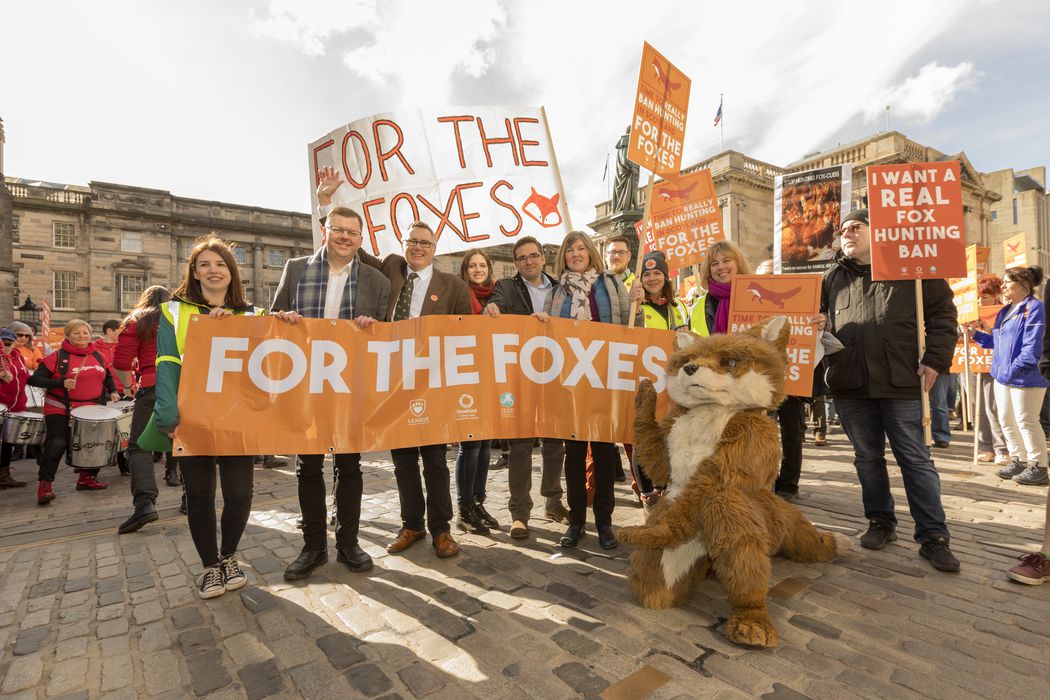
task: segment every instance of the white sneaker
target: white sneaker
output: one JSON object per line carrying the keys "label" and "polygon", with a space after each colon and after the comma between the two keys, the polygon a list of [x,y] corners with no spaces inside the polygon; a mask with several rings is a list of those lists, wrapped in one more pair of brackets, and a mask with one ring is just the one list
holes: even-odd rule
{"label": "white sneaker", "polygon": [[221,569],[223,577],[225,591],[233,591],[241,588],[246,585],[247,580],[236,559],[231,555],[221,560],[219,565]]}
{"label": "white sneaker", "polygon": [[223,572],[219,565],[205,569],[198,583],[198,594],[201,599],[211,599],[223,595],[226,590],[223,581]]}

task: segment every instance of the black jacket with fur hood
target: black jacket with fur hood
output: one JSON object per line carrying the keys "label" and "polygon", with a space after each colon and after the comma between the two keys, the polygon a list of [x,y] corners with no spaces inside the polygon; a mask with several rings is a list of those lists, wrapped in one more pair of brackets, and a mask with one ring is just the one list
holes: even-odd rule
{"label": "black jacket with fur hood", "polygon": [[[920,385],[917,373],[919,361],[916,321],[915,281],[872,281],[870,265],[863,265],[839,252],[832,267],[824,274],[821,298],[821,312],[829,317],[828,330],[844,344],[844,349],[827,357],[825,378],[829,395],[835,398],[919,399]],[[921,363],[941,373],[949,372],[957,338],[957,315],[952,292],[946,280],[922,281],[925,320],[926,350]]]}

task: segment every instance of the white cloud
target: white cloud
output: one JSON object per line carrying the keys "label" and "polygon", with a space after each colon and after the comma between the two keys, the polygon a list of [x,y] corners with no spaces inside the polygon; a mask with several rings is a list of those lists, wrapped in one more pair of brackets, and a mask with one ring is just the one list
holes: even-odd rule
{"label": "white cloud", "polygon": [[927,125],[948,106],[959,92],[973,86],[981,74],[975,70],[972,62],[962,62],[954,66],[944,66],[935,61],[922,66],[918,73],[897,84],[891,86],[864,112],[866,121],[871,122],[881,117],[886,106],[890,106],[892,117]]}
{"label": "white cloud", "polygon": [[266,37],[289,43],[307,56],[323,56],[326,52],[326,44],[332,35],[366,25],[374,20],[376,11],[374,0],[311,0],[304,2],[293,0],[268,0],[268,15],[251,20],[250,27],[257,36]]}

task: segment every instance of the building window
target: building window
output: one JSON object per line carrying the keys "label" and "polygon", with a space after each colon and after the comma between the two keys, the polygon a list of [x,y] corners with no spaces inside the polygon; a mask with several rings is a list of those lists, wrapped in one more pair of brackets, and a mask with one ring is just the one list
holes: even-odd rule
{"label": "building window", "polygon": [[143,273],[139,272],[132,273],[118,273],[117,287],[119,296],[118,301],[120,311],[128,311],[133,307],[145,289],[145,277]]}
{"label": "building window", "polygon": [[15,266],[13,281],[13,306],[17,308],[20,304],[19,296],[20,290],[19,284],[20,276],[20,268]]}
{"label": "building window", "polygon": [[997,219],[997,211],[993,210],[991,213],[991,219],[992,221],[996,221]]}
{"label": "building window", "polygon": [[123,231],[121,237],[121,251],[131,253],[141,253],[143,250],[143,243],[142,232],[130,231]]}
{"label": "building window", "polygon": [[266,297],[266,308],[268,309],[272,307],[278,287],[278,284],[274,283],[268,283],[264,285],[264,290]]}
{"label": "building window", "polygon": [[59,309],[72,310],[76,308],[76,272],[68,271],[53,271],[53,286],[54,308]]}
{"label": "building window", "polygon": [[234,246],[232,249],[236,261],[239,265],[243,265],[247,264],[247,252],[245,248],[238,246]]}
{"label": "building window", "polygon": [[76,249],[76,235],[75,224],[67,222],[54,221],[53,224],[53,246],[57,248],[72,249]]}
{"label": "building window", "polygon": [[178,255],[180,260],[188,260],[191,252],[195,245],[194,240],[185,238],[179,239],[178,248]]}
{"label": "building window", "polygon": [[272,267],[283,267],[287,258],[286,252],[282,249],[270,248],[268,251],[268,265]]}
{"label": "building window", "polygon": [[1018,222],[1018,202],[1016,198],[1012,199],[1013,209],[1013,225],[1017,226]]}
{"label": "building window", "polygon": [[12,217],[12,227],[11,231],[12,235],[12,243],[20,243],[20,217],[16,215]]}

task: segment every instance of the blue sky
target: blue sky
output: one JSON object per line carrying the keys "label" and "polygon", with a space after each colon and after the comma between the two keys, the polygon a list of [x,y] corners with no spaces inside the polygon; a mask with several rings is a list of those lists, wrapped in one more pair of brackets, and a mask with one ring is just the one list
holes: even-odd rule
{"label": "blue sky", "polygon": [[629,120],[642,42],[647,39],[693,79],[685,157],[687,164],[718,152],[720,131],[711,125],[721,92],[725,94],[726,146],[779,165],[884,128],[884,105],[891,104],[889,127],[950,154],[963,149],[978,169],[1025,168],[1050,163],[1050,77],[1045,69],[1050,32],[1050,3],[1039,0],[971,0],[873,3],[669,2],[640,3],[466,0],[444,3],[397,0],[233,0],[225,2],[57,2],[0,4],[0,41],[6,66],[0,73],[0,114],[7,126],[6,175],[80,184],[95,180],[167,189],[178,195],[299,211],[309,209],[306,144],[346,121],[397,107],[492,104],[546,105],[575,227],[592,220],[594,204],[608,195],[602,176],[606,157]]}

